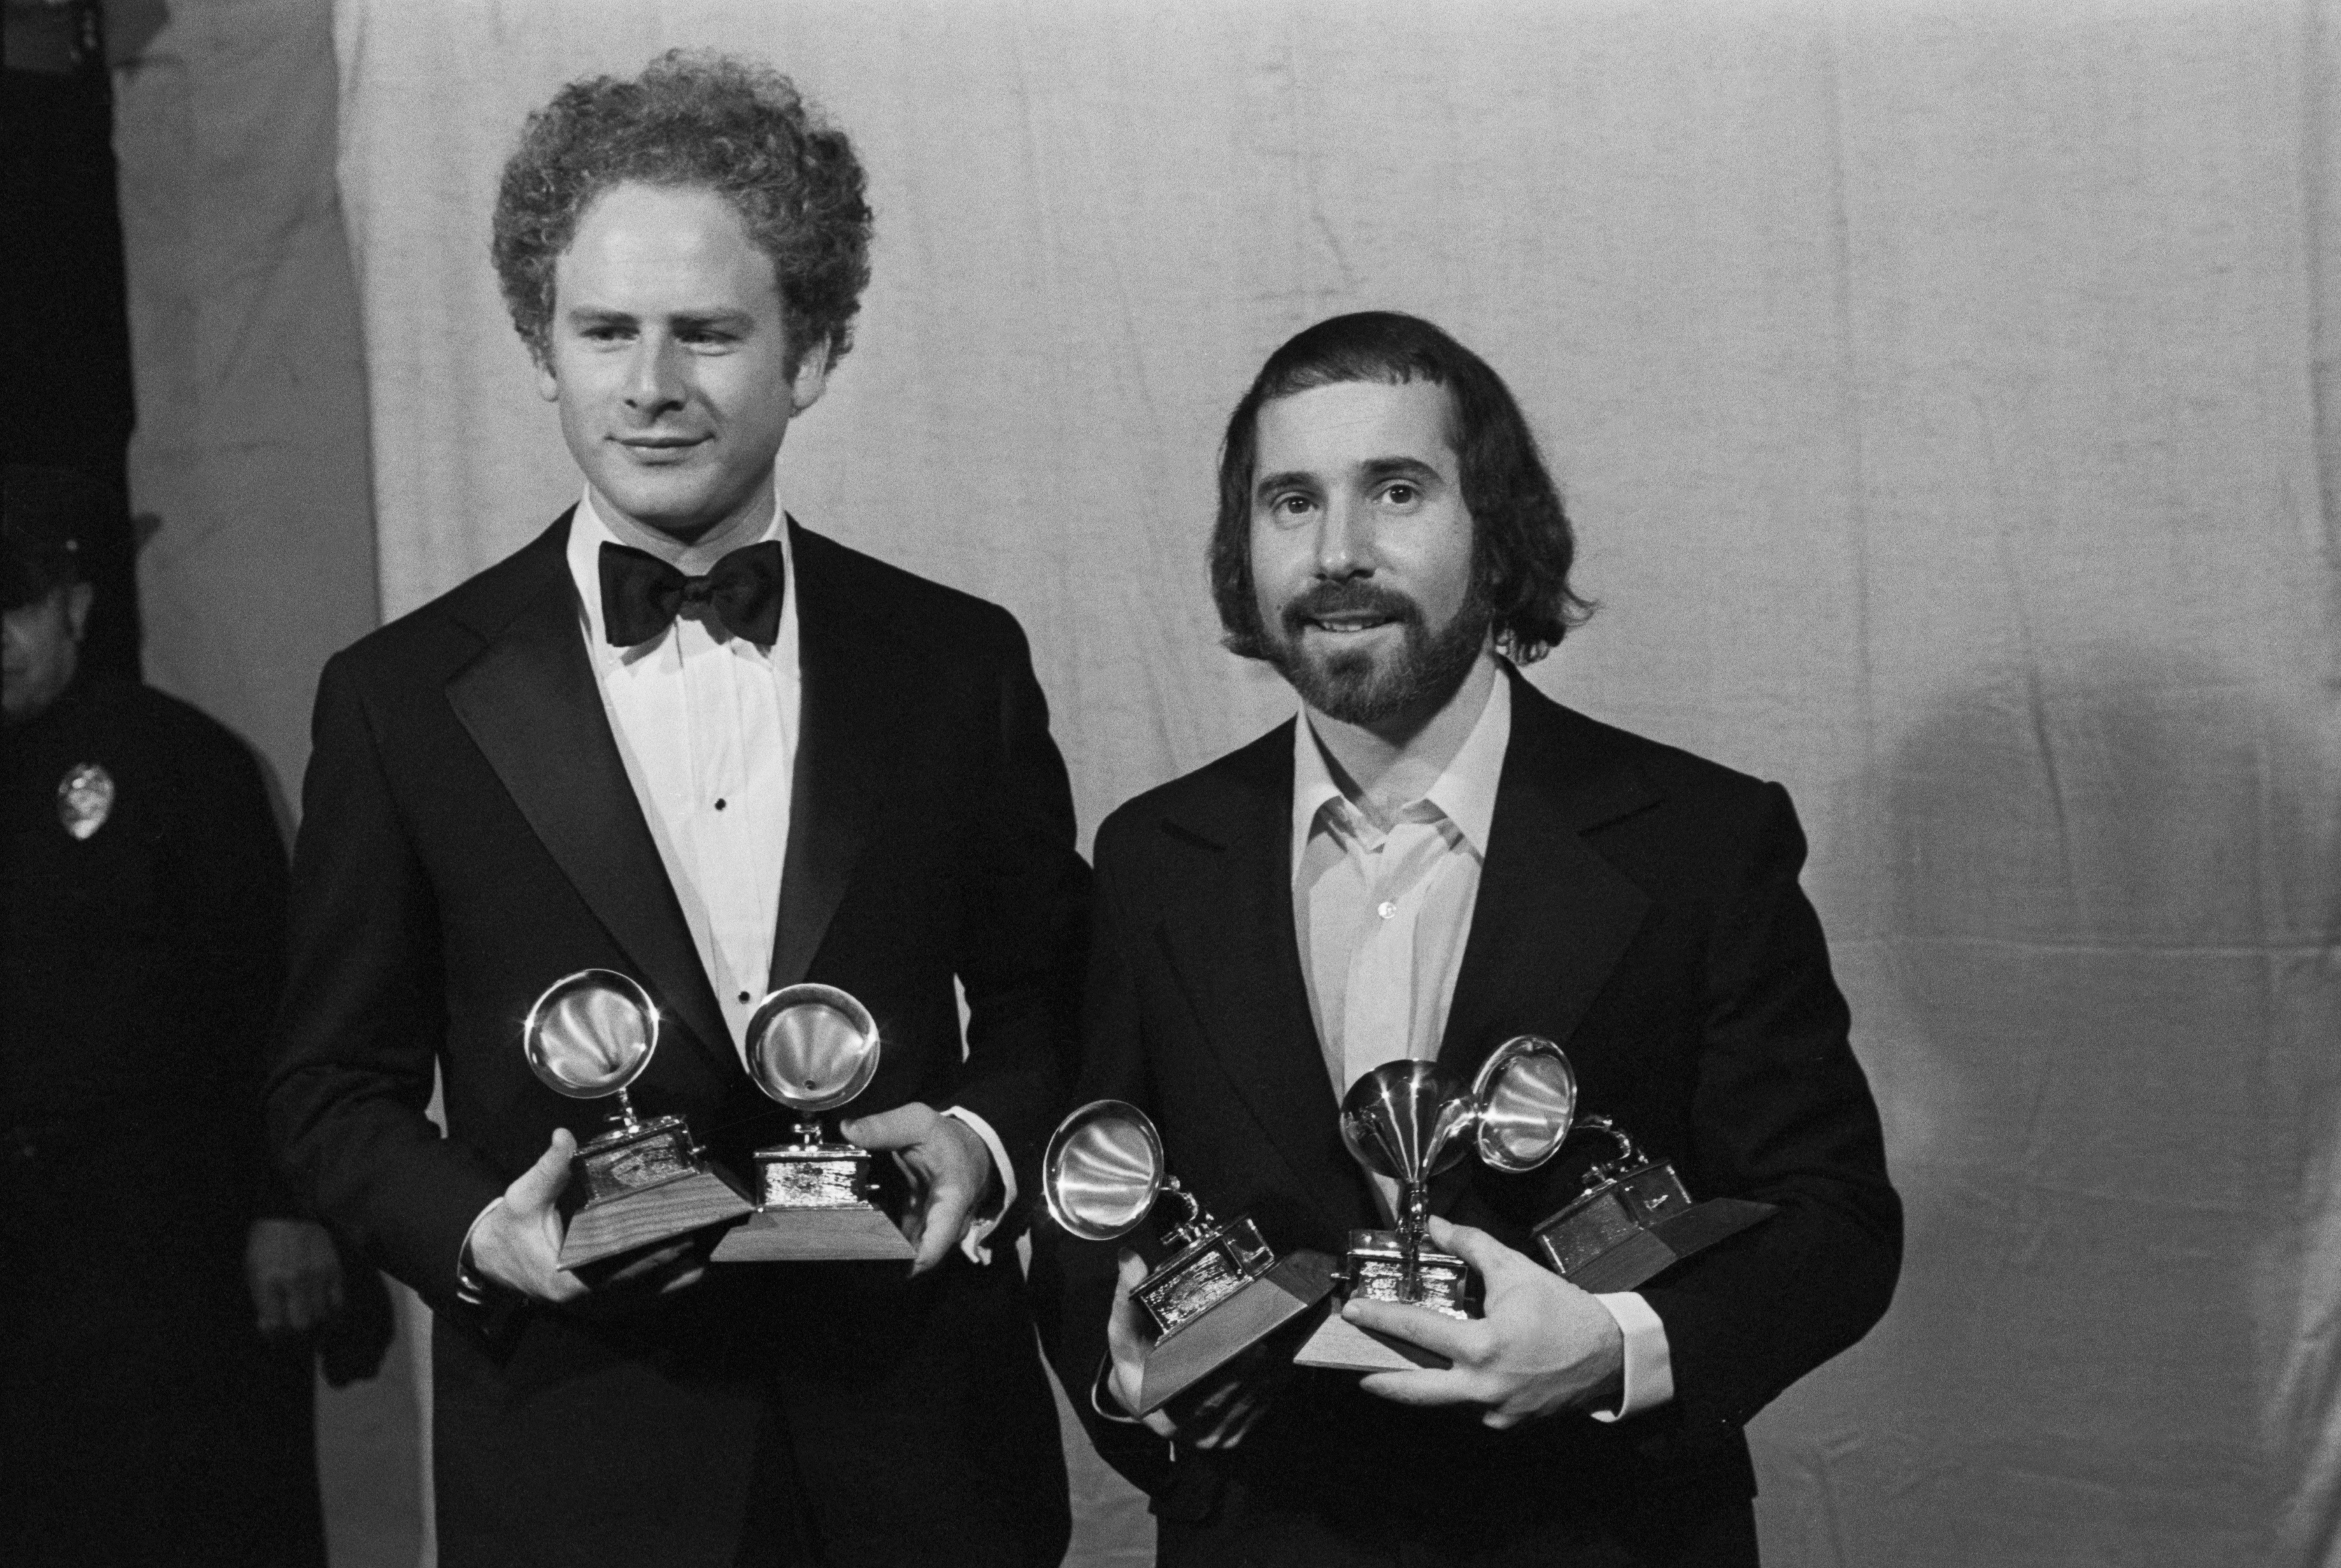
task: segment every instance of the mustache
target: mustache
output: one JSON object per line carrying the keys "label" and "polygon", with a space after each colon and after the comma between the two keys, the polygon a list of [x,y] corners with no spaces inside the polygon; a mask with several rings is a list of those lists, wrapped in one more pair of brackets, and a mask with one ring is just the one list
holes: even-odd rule
{"label": "mustache", "polygon": [[1370,582],[1354,581],[1337,583],[1319,583],[1286,602],[1278,617],[1286,634],[1297,637],[1309,623],[1337,614],[1367,614],[1408,625],[1420,625],[1423,618],[1419,605],[1409,596],[1394,589]]}

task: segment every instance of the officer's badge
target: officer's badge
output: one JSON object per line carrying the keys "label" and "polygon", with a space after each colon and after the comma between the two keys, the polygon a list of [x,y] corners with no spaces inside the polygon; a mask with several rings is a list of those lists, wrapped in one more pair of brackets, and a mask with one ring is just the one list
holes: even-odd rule
{"label": "officer's badge", "polygon": [[65,830],[76,840],[86,840],[96,833],[108,818],[116,796],[116,785],[104,766],[89,762],[71,768],[61,780],[57,791],[59,819]]}

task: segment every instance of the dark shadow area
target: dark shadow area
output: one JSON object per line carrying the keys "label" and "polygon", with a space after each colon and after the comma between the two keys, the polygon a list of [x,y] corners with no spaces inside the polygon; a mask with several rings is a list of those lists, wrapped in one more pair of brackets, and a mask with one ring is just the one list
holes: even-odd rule
{"label": "dark shadow area", "polygon": [[1894,1311],[1859,1353],[1850,1408],[1869,1423],[1772,1501],[1818,1562],[2061,1565],[2087,1562],[2207,1567],[2268,1560],[2274,1518],[2297,1457],[2269,1451],[2271,1388],[2301,1291],[2299,1182],[2334,1134],[2329,974],[2322,967],[2341,931],[2332,847],[2335,793],[2313,747],[2266,710],[2245,679],[2154,651],[2110,649],[2058,675],[2014,668],[1947,703],[1908,733],[1859,796],[1883,809],[1874,845],[1887,859],[1870,968],[1899,1006],[1862,1023],[1908,1213],[1908,1261]]}
{"label": "dark shadow area", "polygon": [[7,314],[6,396],[0,439],[6,463],[75,469],[125,499],[114,524],[85,540],[81,574],[99,589],[81,652],[93,673],[138,678],[140,640],[133,531],[127,509],[127,444],[134,421],[125,274],[113,139],[113,95],[95,5],[11,6],[6,11],[5,196],[13,241],[6,246]]}

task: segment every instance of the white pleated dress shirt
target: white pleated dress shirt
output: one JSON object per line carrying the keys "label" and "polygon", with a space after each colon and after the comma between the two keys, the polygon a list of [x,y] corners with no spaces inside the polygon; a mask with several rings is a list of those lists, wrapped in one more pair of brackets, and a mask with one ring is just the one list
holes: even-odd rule
{"label": "white pleated dress shirt", "polygon": [[[1340,788],[1305,708],[1295,725],[1291,863],[1295,926],[1321,1051],[1338,1098],[1360,1077],[1388,1062],[1437,1057],[1470,930],[1512,718],[1509,683],[1499,668],[1478,720],[1455,756],[1420,798],[1403,808],[1385,832]],[[1662,1323],[1638,1293],[1595,1295],[1619,1325],[1626,1349],[1619,1409],[1594,1414],[1609,1421],[1667,1403],[1673,1395],[1670,1358]],[[1395,1203],[1395,1183],[1375,1177],[1386,1211]]]}
{"label": "white pleated dress shirt", "polygon": [[583,605],[583,632],[618,751],[744,1068],[748,1067],[746,1027],[766,990],[787,842],[802,697],[794,561],[781,510],[754,543],[779,542],[787,566],[776,640],[769,649],[729,634],[717,621],[680,614],[667,633],[633,648],[614,648],[605,638],[599,572],[600,547],[621,542],[598,514],[589,493],[574,513],[566,558]]}
{"label": "white pleated dress shirt", "polygon": [[[572,517],[565,558],[582,605],[581,627],[616,746],[743,1069],[749,1072],[747,1026],[767,990],[788,838],[802,703],[797,579],[784,508],[777,504],[765,532],[738,547],[776,540],[783,553],[785,574],[776,638],[769,649],[732,635],[717,622],[680,614],[667,632],[632,648],[614,647],[606,640],[598,563],[603,544],[623,544],[598,514],[589,487]],[[970,1224],[961,1247],[974,1262],[989,1263],[988,1235],[1017,1193],[1012,1167],[994,1130],[975,1112],[953,1106],[942,1112],[974,1130],[987,1148],[1001,1185],[1001,1205]],[[470,1283],[468,1233],[461,1273]]]}
{"label": "white pleated dress shirt", "polygon": [[[745,1071],[748,1024],[767,989],[788,836],[802,704],[797,577],[784,507],[777,502],[765,533],[738,547],[776,540],[784,554],[783,594],[775,641],[769,650],[729,634],[719,623],[680,614],[667,633],[630,649],[613,647],[604,634],[599,573],[600,545],[621,543],[599,515],[589,487],[573,515],[566,558],[583,611],[583,631],[618,749]],[[1001,1206],[971,1224],[961,1245],[974,1262],[990,1261],[984,1241],[1016,1193],[1014,1172],[992,1127],[975,1112],[953,1106],[943,1111],[979,1134],[1002,1187]]]}

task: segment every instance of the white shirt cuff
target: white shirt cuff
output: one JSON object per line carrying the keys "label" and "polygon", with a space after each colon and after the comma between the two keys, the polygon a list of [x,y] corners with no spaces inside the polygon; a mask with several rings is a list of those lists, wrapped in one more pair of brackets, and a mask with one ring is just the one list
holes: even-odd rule
{"label": "white shirt cuff", "polygon": [[1618,1409],[1592,1413],[1596,1421],[1611,1422],[1669,1403],[1674,1394],[1669,1348],[1662,1321],[1639,1293],[1598,1293],[1593,1298],[1609,1313],[1620,1330],[1624,1343],[1622,1389]]}
{"label": "white shirt cuff", "polygon": [[486,1305],[492,1284],[478,1270],[473,1253],[473,1239],[484,1220],[504,1201],[500,1196],[483,1208],[468,1228],[459,1251],[456,1296],[466,1306],[479,1307]]}
{"label": "white shirt cuff", "polygon": [[1101,1358],[1098,1371],[1091,1380],[1090,1401],[1092,1410],[1103,1420],[1115,1424],[1145,1426],[1143,1418],[1129,1413],[1122,1406],[1117,1394],[1112,1392],[1111,1382],[1113,1367],[1111,1353]]}
{"label": "white shirt cuff", "polygon": [[978,1114],[959,1105],[945,1108],[940,1114],[956,1119],[975,1132],[987,1150],[1001,1185],[1000,1202],[986,1214],[973,1220],[961,1240],[961,1249],[970,1261],[980,1265],[990,1264],[991,1254],[987,1239],[1019,1193],[1014,1173],[1001,1140],[987,1121]]}

